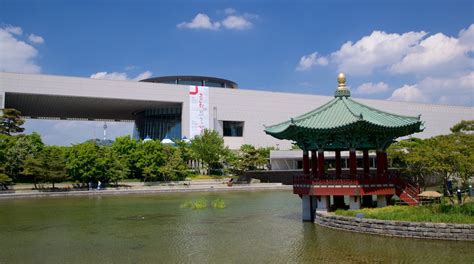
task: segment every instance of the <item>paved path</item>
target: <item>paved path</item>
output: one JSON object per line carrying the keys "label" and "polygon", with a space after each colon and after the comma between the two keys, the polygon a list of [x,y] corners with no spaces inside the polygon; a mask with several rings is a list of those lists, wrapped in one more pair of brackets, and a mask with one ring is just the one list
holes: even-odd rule
{"label": "paved path", "polygon": [[140,193],[154,193],[177,192],[200,192],[223,191],[248,191],[271,190],[292,190],[292,186],[287,185],[283,185],[280,183],[267,183],[245,184],[235,184],[231,187],[221,183],[206,184],[202,182],[199,184],[195,184],[192,181],[190,185],[152,186],[135,186],[128,188],[110,188],[101,190],[81,191],[72,191],[43,192],[36,190],[26,190],[16,191],[12,193],[0,193],[0,199],[5,198],[16,198],[39,197],[66,196],[95,195],[114,195]]}

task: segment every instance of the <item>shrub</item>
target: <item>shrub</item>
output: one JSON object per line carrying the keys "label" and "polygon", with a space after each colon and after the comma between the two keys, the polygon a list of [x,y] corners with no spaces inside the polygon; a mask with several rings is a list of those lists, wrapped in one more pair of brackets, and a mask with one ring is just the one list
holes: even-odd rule
{"label": "shrub", "polygon": [[213,208],[219,209],[223,209],[226,208],[226,204],[225,203],[222,199],[218,198],[213,201],[212,200],[212,204]]}

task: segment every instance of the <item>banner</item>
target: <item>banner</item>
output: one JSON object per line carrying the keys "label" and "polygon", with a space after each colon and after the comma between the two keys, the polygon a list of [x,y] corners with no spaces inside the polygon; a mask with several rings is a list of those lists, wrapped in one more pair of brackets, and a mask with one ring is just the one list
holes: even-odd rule
{"label": "banner", "polygon": [[209,129],[209,91],[208,87],[200,86],[189,86],[189,98],[190,120],[190,133],[189,138],[191,139],[195,137],[196,135],[200,135],[205,129]]}

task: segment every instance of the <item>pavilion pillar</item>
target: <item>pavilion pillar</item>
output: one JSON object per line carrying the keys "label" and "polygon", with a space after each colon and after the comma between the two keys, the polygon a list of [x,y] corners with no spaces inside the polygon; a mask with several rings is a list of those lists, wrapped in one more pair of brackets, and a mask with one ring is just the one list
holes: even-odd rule
{"label": "pavilion pillar", "polygon": [[318,171],[318,175],[320,178],[324,178],[325,170],[324,172],[325,165],[324,150],[320,149],[318,151],[318,166],[319,170]]}
{"label": "pavilion pillar", "polygon": [[352,178],[356,178],[357,172],[357,166],[356,153],[354,148],[351,148],[349,152],[349,159],[350,173],[350,177]]}
{"label": "pavilion pillar", "polygon": [[303,173],[306,177],[309,173],[309,168],[310,170],[309,163],[309,158],[308,154],[309,154],[307,150],[304,150],[303,153]]}
{"label": "pavilion pillar", "polygon": [[341,178],[342,171],[341,158],[341,152],[340,150],[336,150],[335,153],[336,172],[336,178]]}
{"label": "pavilion pillar", "polygon": [[364,173],[364,177],[368,177],[370,172],[370,167],[369,154],[368,150],[363,150],[363,161]]}
{"label": "pavilion pillar", "polygon": [[314,222],[315,213],[318,201],[317,203],[317,201],[316,196],[304,195],[302,197],[302,220],[305,221],[309,221]]}
{"label": "pavilion pillar", "polygon": [[318,165],[317,154],[316,150],[312,150],[311,153],[311,158],[312,172],[312,176],[313,178],[317,178],[318,174]]}
{"label": "pavilion pillar", "polygon": [[388,170],[388,161],[387,152],[385,151],[384,150],[382,155],[383,161],[383,169],[384,175]]}
{"label": "pavilion pillar", "polygon": [[376,161],[377,177],[381,177],[383,174],[384,168],[383,154],[383,150],[379,149],[376,153]]}

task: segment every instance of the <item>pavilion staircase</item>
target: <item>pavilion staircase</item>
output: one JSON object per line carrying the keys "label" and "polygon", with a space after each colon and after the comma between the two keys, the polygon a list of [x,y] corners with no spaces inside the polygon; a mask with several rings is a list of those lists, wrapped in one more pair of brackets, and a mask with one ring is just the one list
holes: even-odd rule
{"label": "pavilion staircase", "polygon": [[414,205],[418,205],[419,203],[418,194],[420,193],[419,188],[409,183],[405,182],[401,182],[401,183],[396,185],[396,193],[405,204],[413,206]]}

